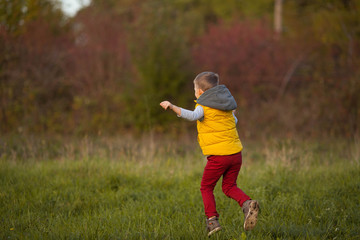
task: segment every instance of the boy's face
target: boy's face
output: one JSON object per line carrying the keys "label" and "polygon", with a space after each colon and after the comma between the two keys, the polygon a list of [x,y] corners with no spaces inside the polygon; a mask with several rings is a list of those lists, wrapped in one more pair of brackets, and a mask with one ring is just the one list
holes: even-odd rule
{"label": "boy's face", "polygon": [[203,92],[203,90],[199,89],[197,85],[197,84],[194,83],[194,86],[195,96],[197,100],[202,94]]}

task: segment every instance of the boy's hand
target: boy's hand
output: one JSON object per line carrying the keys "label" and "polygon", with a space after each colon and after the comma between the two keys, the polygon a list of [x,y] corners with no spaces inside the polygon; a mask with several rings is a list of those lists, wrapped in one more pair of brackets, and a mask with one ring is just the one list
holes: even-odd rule
{"label": "boy's hand", "polygon": [[181,108],[174,105],[168,101],[164,101],[160,103],[160,106],[164,108],[166,111],[169,108],[173,111],[179,116],[181,116]]}
{"label": "boy's hand", "polygon": [[168,101],[164,101],[160,103],[160,106],[164,108],[166,110],[168,108],[172,109],[170,108],[172,108],[172,104]]}

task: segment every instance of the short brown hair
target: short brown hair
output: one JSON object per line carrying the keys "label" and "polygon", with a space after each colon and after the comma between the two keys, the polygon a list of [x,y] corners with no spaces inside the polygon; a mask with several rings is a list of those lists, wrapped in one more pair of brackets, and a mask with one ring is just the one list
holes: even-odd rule
{"label": "short brown hair", "polygon": [[204,92],[209,89],[219,84],[219,76],[217,73],[209,72],[203,72],[199,74],[198,74],[194,80],[194,84],[196,84],[198,88],[204,91]]}

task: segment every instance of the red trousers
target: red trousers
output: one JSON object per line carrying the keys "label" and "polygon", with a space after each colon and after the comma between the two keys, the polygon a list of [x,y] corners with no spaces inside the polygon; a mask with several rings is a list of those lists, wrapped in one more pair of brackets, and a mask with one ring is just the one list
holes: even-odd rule
{"label": "red trousers", "polygon": [[231,155],[219,156],[212,155],[207,157],[208,161],[205,167],[201,183],[201,187],[200,189],[204,205],[205,214],[208,218],[214,216],[219,216],[216,210],[216,204],[214,195],[213,191],[217,183],[221,176],[223,176],[222,189],[225,195],[233,199],[238,202],[241,207],[246,200],[250,200],[250,197],[245,194],[242,190],[238,188],[236,182],[242,163],[242,155],[240,151],[239,153]]}

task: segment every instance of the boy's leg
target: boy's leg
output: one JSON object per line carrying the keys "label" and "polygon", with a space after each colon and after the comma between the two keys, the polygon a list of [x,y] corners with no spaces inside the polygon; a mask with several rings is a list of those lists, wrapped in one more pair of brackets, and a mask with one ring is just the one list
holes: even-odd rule
{"label": "boy's leg", "polygon": [[240,153],[234,155],[228,156],[227,160],[229,164],[229,168],[224,172],[223,179],[222,187],[223,191],[227,196],[232,198],[237,201],[242,208],[245,217],[244,220],[244,229],[247,231],[253,229],[257,223],[257,219],[259,210],[259,203],[255,200],[251,200],[250,197],[245,194],[242,190],[237,187],[236,181],[241,167],[242,161],[241,151]]}
{"label": "boy's leg", "polygon": [[244,193],[241,189],[237,187],[237,183],[236,183],[240,169],[241,169],[242,162],[242,158],[241,151],[240,153],[228,156],[226,156],[226,160],[229,164],[229,168],[224,172],[223,176],[222,189],[225,195],[233,199],[238,202],[240,206],[242,206],[244,202],[251,199],[249,196]]}
{"label": "boy's leg", "polygon": [[226,169],[223,165],[221,161],[217,161],[217,156],[210,156],[206,159],[208,159],[207,163],[204,169],[201,185],[200,191],[201,191],[203,202],[204,203],[205,215],[209,218],[214,216],[218,217],[219,215],[216,210],[216,205],[215,198],[213,193],[214,187],[215,187],[217,182],[222,175]]}

